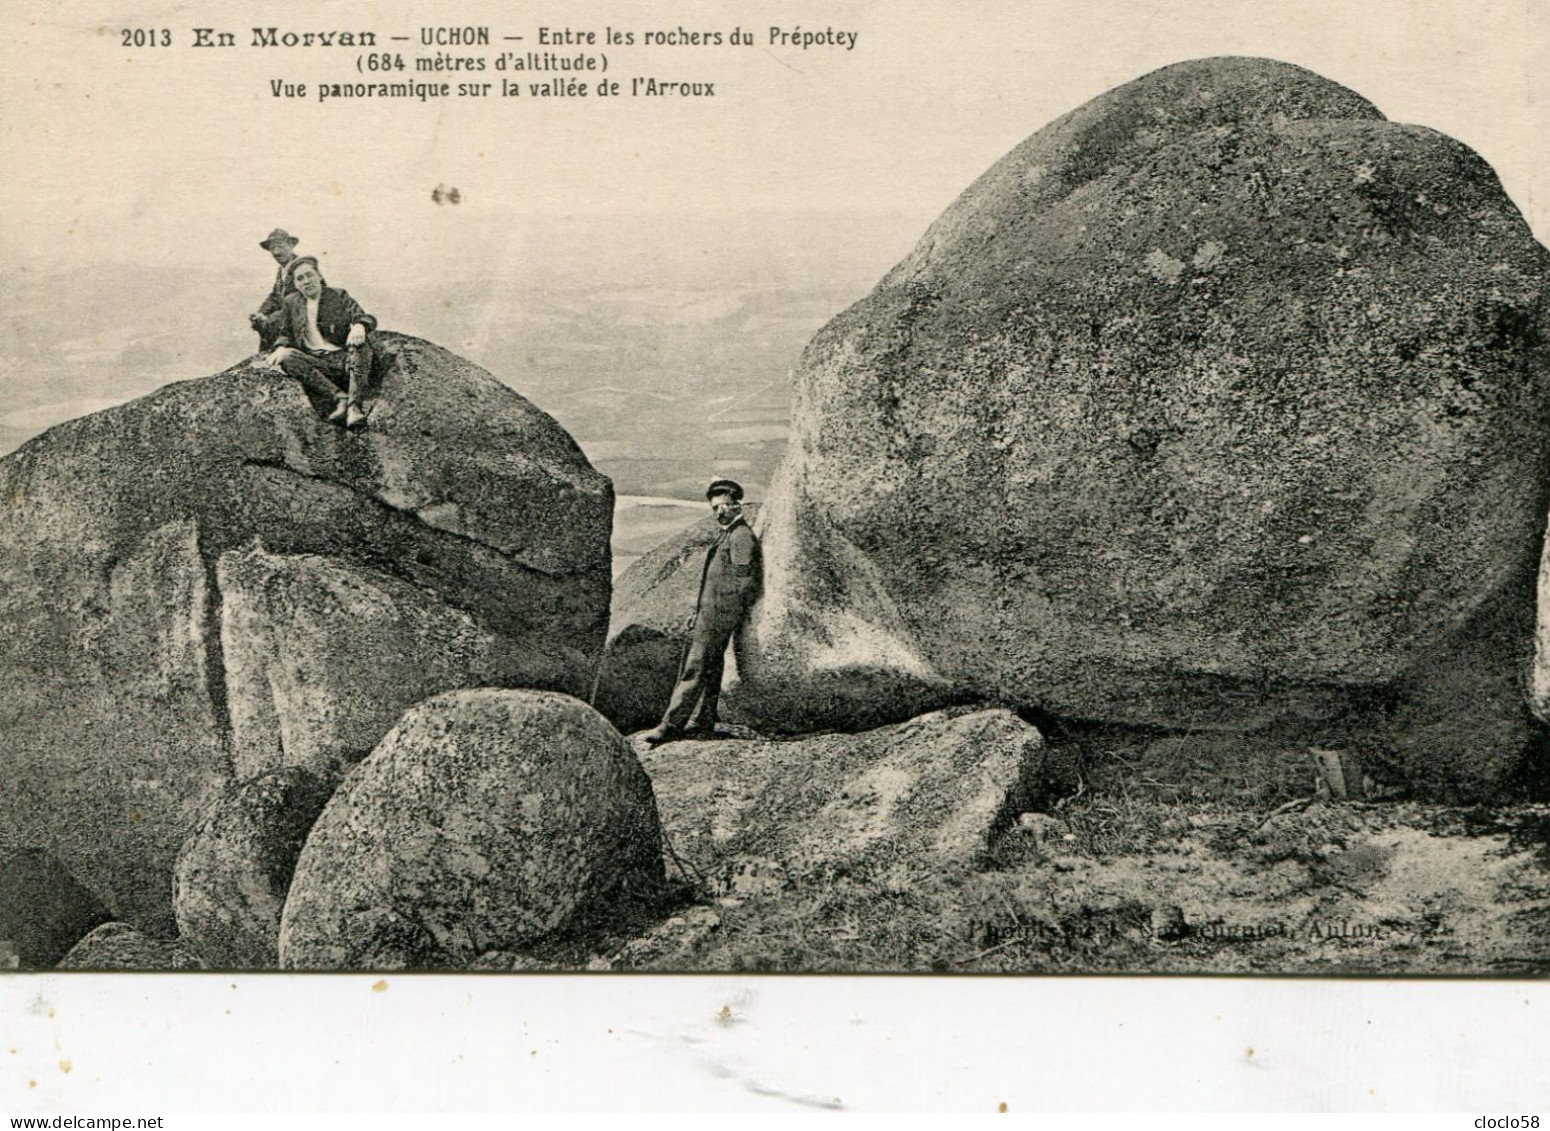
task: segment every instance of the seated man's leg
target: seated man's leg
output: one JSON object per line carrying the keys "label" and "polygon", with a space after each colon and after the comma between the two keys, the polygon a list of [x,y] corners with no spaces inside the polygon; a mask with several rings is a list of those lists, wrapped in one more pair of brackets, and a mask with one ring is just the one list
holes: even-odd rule
{"label": "seated man's leg", "polygon": [[370,378],[373,354],[369,340],[360,346],[347,348],[348,357],[346,362],[348,391],[346,425],[353,429],[365,425],[366,417],[361,406],[363,397]]}
{"label": "seated man's leg", "polygon": [[281,372],[296,379],[312,392],[335,401],[346,397],[346,392],[340,379],[345,378],[343,357],[333,362],[334,354],[314,355],[293,349],[279,361]]}
{"label": "seated man's leg", "polygon": [[359,347],[347,347],[346,367],[348,378],[348,395],[349,403],[356,406],[360,405],[370,380],[374,356],[373,348],[369,339]]}

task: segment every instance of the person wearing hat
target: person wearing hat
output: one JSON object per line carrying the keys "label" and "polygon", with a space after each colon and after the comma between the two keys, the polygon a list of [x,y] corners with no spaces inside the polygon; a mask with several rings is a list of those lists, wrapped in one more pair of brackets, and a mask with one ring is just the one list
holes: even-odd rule
{"label": "person wearing hat", "polygon": [[366,313],[346,291],[326,286],[315,257],[299,257],[291,270],[297,291],[287,297],[274,350],[259,363],[263,368],[276,369],[294,378],[311,391],[336,404],[328,421],[356,429],[366,422],[361,400],[370,377],[373,355],[369,334],[377,328],[376,318]]}
{"label": "person wearing hat", "polygon": [[295,248],[300,239],[277,227],[259,245],[270,254],[279,266],[272,289],[257,312],[250,316],[250,324],[259,334],[259,351],[266,353],[272,349],[281,330],[284,319],[284,300],[296,290],[292,275],[297,259]]}
{"label": "person wearing hat", "polygon": [[711,737],[714,733],[726,648],[759,594],[762,580],[762,555],[760,545],[742,514],[743,488],[733,480],[719,479],[710,484],[706,496],[720,529],[715,541],[707,551],[696,608],[691,619],[691,640],[668,708],[659,726],[643,737],[652,746],[683,736]]}

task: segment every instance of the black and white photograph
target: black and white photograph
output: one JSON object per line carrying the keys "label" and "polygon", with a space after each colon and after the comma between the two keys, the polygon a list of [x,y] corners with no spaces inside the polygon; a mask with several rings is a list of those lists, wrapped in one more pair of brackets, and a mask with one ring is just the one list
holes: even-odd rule
{"label": "black and white photograph", "polygon": [[[0,990],[18,1015],[58,991],[225,986],[278,1001],[446,974],[458,996],[633,985],[692,995],[699,975],[820,997],[862,975],[904,975],[898,993],[1041,994],[1073,975],[1094,995],[1166,993],[1167,977],[1228,994],[1304,984],[1311,996],[1402,980],[1419,993],[1550,1001],[1550,249],[1550,10],[1536,3],[910,2],[190,3],[17,3],[0,16],[0,499]],[[22,1069],[12,1047],[0,1109],[39,1112],[84,1081]],[[743,1082],[749,1103],[850,1108],[841,1090]],[[1368,1097],[1301,1092],[1303,1110],[1353,1110]],[[1432,1078],[1422,1110],[1483,1097]]]}

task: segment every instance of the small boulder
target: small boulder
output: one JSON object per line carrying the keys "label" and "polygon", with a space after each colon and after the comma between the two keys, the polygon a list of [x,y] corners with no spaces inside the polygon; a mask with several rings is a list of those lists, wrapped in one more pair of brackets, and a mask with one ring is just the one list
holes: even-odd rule
{"label": "small boulder", "polygon": [[972,868],[984,857],[993,836],[1050,794],[1045,746],[1038,731],[1007,710],[955,708],[856,735],[832,734],[791,741],[681,741],[650,749],[638,744],[656,792],[672,851],[728,895],[750,893],[736,878],[754,876],[796,880],[845,874],[897,875],[901,867],[916,877]]}
{"label": "small boulder", "polygon": [[1019,833],[1030,838],[1037,844],[1042,845],[1059,843],[1071,836],[1070,829],[1066,822],[1048,813],[1024,812],[1018,816],[1016,824]]}
{"label": "small boulder", "polygon": [[0,945],[8,943],[19,968],[45,969],[53,966],[92,929],[113,917],[97,896],[78,882],[53,856],[41,848],[24,848],[0,856]]}
{"label": "small boulder", "polygon": [[296,864],[306,838],[332,792],[324,780],[296,767],[267,772],[228,787],[206,813],[180,853],[175,867],[174,908],[180,933],[213,967],[228,969],[277,967],[280,918]]}
{"label": "small boulder", "polygon": [[57,965],[56,969],[143,971],[198,970],[206,968],[202,960],[176,941],[148,937],[129,925],[121,922],[110,922],[99,926],[73,947]]}
{"label": "small boulder", "polygon": [[650,781],[626,743],[601,716],[577,700],[557,693],[484,689],[444,693],[414,707],[343,783],[312,830],[297,865],[280,927],[280,964],[286,969],[465,968],[487,952],[520,950],[568,928],[581,928],[608,914],[613,901],[655,897],[664,880],[659,823]]}

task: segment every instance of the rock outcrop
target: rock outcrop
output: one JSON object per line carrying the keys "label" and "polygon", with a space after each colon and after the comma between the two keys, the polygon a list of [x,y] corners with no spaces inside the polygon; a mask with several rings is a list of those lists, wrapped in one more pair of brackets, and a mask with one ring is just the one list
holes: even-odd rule
{"label": "rock outcrop", "polygon": [[[656,725],[668,704],[688,642],[687,619],[696,607],[706,552],[720,533],[715,518],[708,516],[639,558],[614,582],[609,634],[592,704],[623,733]],[[760,504],[747,503],[743,512],[749,524],[756,521]]]}
{"label": "rock outcrop", "polygon": [[1039,732],[1007,710],[952,708],[860,734],[833,734],[786,741],[743,739],[674,742],[652,749],[638,739],[636,747],[651,778],[673,853],[720,895],[756,894],[787,882],[844,875],[902,885],[921,877],[968,870],[981,863],[994,834],[1009,826],[1023,810],[1037,806],[1073,783],[1049,758]]}
{"label": "rock outcrop", "polygon": [[174,905],[179,934],[211,967],[224,969],[277,968],[280,919],[298,857],[312,827],[332,794],[328,782],[305,770],[293,767],[269,772],[228,786],[202,819],[178,855],[175,868]]}
{"label": "rock outcrop", "polygon": [[1436,131],[1391,123],[1359,95],[1304,70],[1263,59],[1207,59],[1166,68],[1102,95],[1031,136],[968,188],[874,291],[814,337],[799,364],[793,441],[759,524],[766,551],[765,596],[740,656],[743,685],[732,701],[759,725],[796,731],[906,716],[947,700],[986,699],[1087,719],[1238,733],[1271,728],[1322,744],[1380,718],[1382,745],[1414,788],[1437,795],[1486,796],[1511,774],[1530,731],[1524,695],[1550,465],[1550,368],[1541,317],[1550,259],[1481,157]]}
{"label": "rock outcrop", "polygon": [[95,929],[73,947],[57,965],[56,969],[73,970],[162,971],[199,970],[206,968],[200,958],[176,941],[145,936],[127,923],[109,922]]}
{"label": "rock outcrop", "polygon": [[659,822],[650,782],[627,744],[600,715],[576,699],[554,693],[487,690],[447,692],[414,707],[340,787],[305,843],[284,909],[280,939],[281,966],[290,969],[463,968],[486,952],[517,950],[607,913],[613,900],[653,898],[663,883]]}
{"label": "rock outcrop", "polygon": [[222,554],[215,574],[222,597],[222,634],[233,762],[238,775],[246,777],[282,765],[304,768],[333,782],[373,747],[412,703],[451,688],[492,686],[581,689],[588,669],[574,651],[550,641],[501,632],[480,616],[447,602],[439,593],[390,575],[362,570],[323,555],[273,554],[256,547]]}
{"label": "rock outcrop", "polygon": [[0,945],[7,945],[22,969],[45,969],[53,966],[76,944],[94,928],[112,918],[108,910],[94,894],[79,883],[57,860],[39,848],[15,850],[0,856]]}
{"label": "rock outcrop", "polygon": [[382,333],[368,429],[354,434],[328,424],[295,381],[244,365],[58,426],[0,461],[0,624],[0,727],[7,739],[0,761],[0,846],[44,846],[123,918],[153,934],[171,933],[172,860],[200,814],[227,781],[292,764],[329,774],[367,754],[405,708],[433,691],[492,682],[551,687],[585,694],[606,632],[612,489],[555,421],[478,368],[427,342]]}

